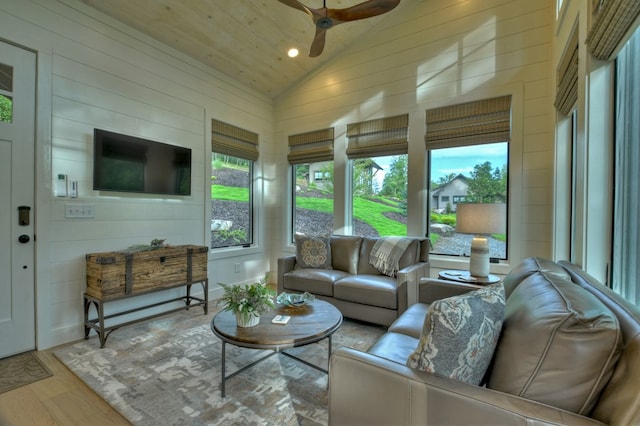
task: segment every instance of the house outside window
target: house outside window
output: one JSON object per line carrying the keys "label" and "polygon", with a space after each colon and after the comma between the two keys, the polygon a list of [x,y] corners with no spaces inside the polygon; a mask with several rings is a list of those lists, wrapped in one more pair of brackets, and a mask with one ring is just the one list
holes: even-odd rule
{"label": "house outside window", "polygon": [[215,249],[227,247],[247,247],[253,244],[253,198],[254,164],[258,157],[258,135],[249,131],[212,119],[211,187],[211,248]]}
{"label": "house outside window", "polygon": [[[429,204],[430,212],[428,225],[429,233],[433,248],[431,253],[436,255],[469,256],[471,241],[475,235],[456,233],[456,216],[457,206],[462,203],[495,204],[506,204],[506,221],[508,217],[508,184],[511,96],[496,98],[443,107],[427,111],[426,118],[427,130],[425,141],[429,159]],[[504,234],[488,234],[490,257],[502,260],[508,259],[508,226]]]}

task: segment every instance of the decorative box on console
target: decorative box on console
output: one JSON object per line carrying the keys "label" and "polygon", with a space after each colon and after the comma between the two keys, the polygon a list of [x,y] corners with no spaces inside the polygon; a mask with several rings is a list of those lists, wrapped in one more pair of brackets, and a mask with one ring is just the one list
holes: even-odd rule
{"label": "decorative box on console", "polygon": [[180,245],[170,246],[145,251],[133,252],[115,252],[91,253],[86,255],[86,265],[87,295],[100,299],[128,296],[181,285],[204,281],[207,277],[207,264],[208,246]]}

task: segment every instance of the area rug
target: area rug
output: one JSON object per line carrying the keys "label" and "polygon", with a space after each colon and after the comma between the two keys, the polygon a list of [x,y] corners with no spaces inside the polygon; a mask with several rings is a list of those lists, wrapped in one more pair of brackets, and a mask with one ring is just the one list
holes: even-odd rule
{"label": "area rug", "polygon": [[0,360],[0,394],[25,385],[33,383],[48,377],[52,376],[51,371],[43,364],[39,361],[34,352],[27,352]]}
{"label": "area rug", "polygon": [[[226,397],[222,399],[220,391],[221,367],[221,341],[211,332],[210,323],[214,313],[205,316],[192,310],[181,312],[117,330],[109,336],[105,348],[100,349],[97,337],[58,349],[54,353],[67,367],[134,425],[207,425],[226,424],[289,425],[322,425],[328,423],[327,402],[327,375],[281,354],[273,356],[226,381]],[[344,346],[366,351],[384,331],[384,327],[346,320],[332,338],[333,349]],[[263,356],[266,352],[227,345],[227,375]],[[319,366],[327,366],[327,340],[288,351]]]}

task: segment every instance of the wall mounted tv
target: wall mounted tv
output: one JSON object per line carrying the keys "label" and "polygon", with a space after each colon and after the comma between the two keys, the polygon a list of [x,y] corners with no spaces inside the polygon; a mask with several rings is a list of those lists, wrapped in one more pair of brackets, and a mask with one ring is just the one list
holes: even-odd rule
{"label": "wall mounted tv", "polygon": [[172,195],[191,195],[191,149],[167,144],[98,129],[94,129],[94,161],[93,190],[145,193]]}

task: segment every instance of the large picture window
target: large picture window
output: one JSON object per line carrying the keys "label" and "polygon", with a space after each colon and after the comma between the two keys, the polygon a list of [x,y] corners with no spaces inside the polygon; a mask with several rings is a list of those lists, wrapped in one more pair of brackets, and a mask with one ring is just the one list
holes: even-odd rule
{"label": "large picture window", "polygon": [[[511,96],[500,97],[426,110],[426,131],[425,140],[429,158],[429,201],[430,213],[428,219],[429,236],[433,247],[431,254],[469,257],[471,242],[475,234],[466,234],[473,228],[488,238],[490,258],[508,260],[508,200],[509,145],[511,129]],[[461,205],[465,205],[464,212],[487,211],[486,208],[474,208],[473,204],[496,204],[490,211],[503,212],[503,216],[493,222],[504,224],[502,232],[483,232],[481,222],[471,227],[466,217],[464,229],[460,233],[456,227],[458,220],[457,213]]]}
{"label": "large picture window", "polygon": [[[433,149],[430,153],[430,177],[429,188],[431,212],[430,217],[430,237],[433,247],[432,254],[460,256],[468,256],[473,235],[456,232],[457,216],[457,206],[462,203],[498,203],[503,204],[507,203],[508,161],[508,142],[474,145],[460,147]],[[507,259],[506,240],[506,233],[488,235],[490,258]]]}
{"label": "large picture window", "polygon": [[314,235],[330,235],[333,231],[333,160],[324,162],[293,164],[294,189],[293,200],[293,215],[294,233]]}
{"label": "large picture window", "polygon": [[253,177],[254,163],[258,157],[257,145],[259,135],[213,119],[212,124],[211,187],[212,212],[211,221],[211,249],[238,246],[250,246],[253,242]]}
{"label": "large picture window", "polygon": [[408,114],[349,124],[347,128],[348,147],[347,156],[350,161],[352,176],[351,188],[352,202],[352,213],[351,222],[354,235],[373,237],[382,236],[402,236],[407,235],[408,124]]}
{"label": "large picture window", "polygon": [[297,233],[312,235],[330,235],[333,231],[333,205],[334,181],[333,152],[334,128],[328,128],[289,136],[289,149],[288,159],[292,167],[292,188],[293,192],[292,201],[293,208],[292,215],[292,236]]}

